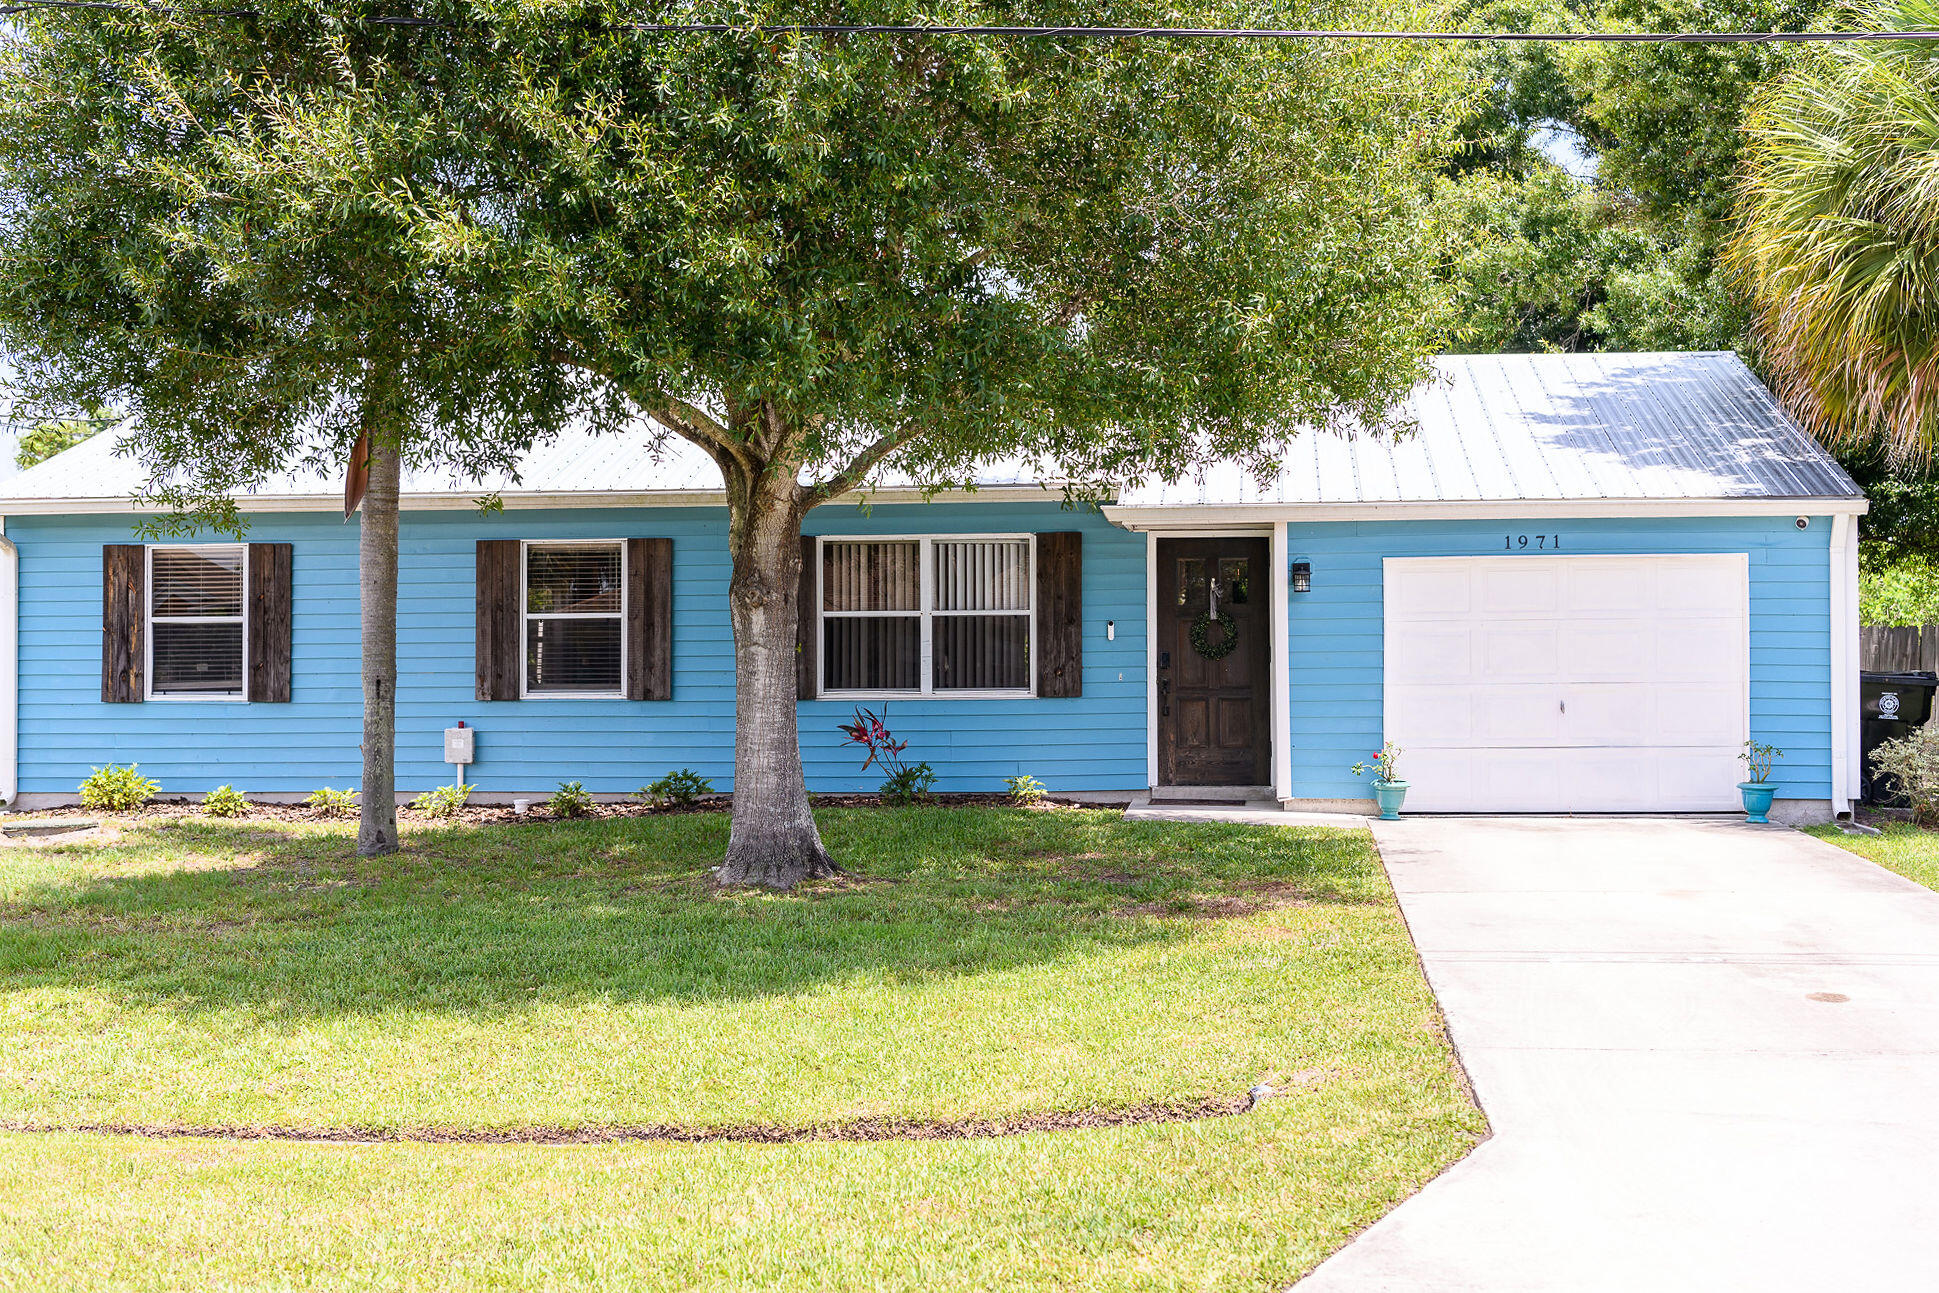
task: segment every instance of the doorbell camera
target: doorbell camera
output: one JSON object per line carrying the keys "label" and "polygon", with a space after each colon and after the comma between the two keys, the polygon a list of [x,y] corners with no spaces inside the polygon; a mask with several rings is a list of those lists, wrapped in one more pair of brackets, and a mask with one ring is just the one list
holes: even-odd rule
{"label": "doorbell camera", "polygon": [[1810,522],[1808,517],[1804,516],[1799,516],[1795,518],[1795,526],[1800,530],[1808,529]]}

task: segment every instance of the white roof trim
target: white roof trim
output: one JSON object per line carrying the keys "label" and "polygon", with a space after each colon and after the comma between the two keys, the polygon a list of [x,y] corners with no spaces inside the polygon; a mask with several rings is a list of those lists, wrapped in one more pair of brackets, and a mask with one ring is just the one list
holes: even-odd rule
{"label": "white roof trim", "polygon": [[1185,529],[1292,522],[1395,521],[1437,519],[1507,520],[1545,518],[1573,518],[1863,515],[1870,505],[1864,498],[1768,498],[1602,499],[1542,500],[1459,500],[1435,502],[1206,505],[1182,504],[1154,506],[1105,505],[1101,510],[1108,520],[1129,530]]}
{"label": "white roof trim", "polygon": [[[644,492],[588,491],[499,494],[504,510],[726,506],[725,490]],[[936,501],[975,502],[1031,502],[1063,497],[1061,483],[1038,486],[995,486],[969,490],[942,490],[931,493],[917,488],[882,488],[852,491],[832,501],[836,504],[847,502],[886,503]],[[167,510],[146,501],[126,498],[42,498],[0,499],[0,515],[155,514]],[[342,498],[323,494],[244,494],[235,498],[240,513],[342,512]],[[400,495],[401,511],[477,511],[477,501],[494,492],[482,485],[471,493],[412,493]]]}

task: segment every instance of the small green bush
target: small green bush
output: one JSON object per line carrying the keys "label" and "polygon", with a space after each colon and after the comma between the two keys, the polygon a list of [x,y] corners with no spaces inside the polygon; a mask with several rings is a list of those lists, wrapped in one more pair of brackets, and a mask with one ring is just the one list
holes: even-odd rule
{"label": "small green bush", "polygon": [[223,785],[207,793],[203,801],[203,808],[206,815],[217,817],[233,817],[241,815],[249,806],[243,794],[229,785]]}
{"label": "small green bush", "polygon": [[317,811],[320,816],[329,817],[346,816],[355,813],[358,808],[358,792],[351,790],[337,790],[326,786],[312,793],[305,801],[307,806]]}
{"label": "small green bush", "polygon": [[1939,824],[1939,724],[1929,724],[1914,729],[1902,739],[1883,743],[1873,751],[1872,765],[1882,779],[1898,789],[1909,801],[1915,820],[1922,824]]}
{"label": "small green bush", "polygon": [[585,791],[580,781],[560,783],[559,789],[545,801],[546,808],[553,816],[561,818],[575,818],[589,815],[594,807],[592,796]]}
{"label": "small green bush", "polygon": [[1012,801],[1021,806],[1031,806],[1043,802],[1047,796],[1047,791],[1043,784],[1029,774],[1024,774],[1006,778],[1006,785]]}
{"label": "small green bush", "polygon": [[715,789],[711,782],[687,767],[669,773],[635,792],[635,797],[654,806],[689,806],[703,796],[714,794]]}
{"label": "small green bush", "polygon": [[472,791],[469,785],[455,784],[436,788],[418,795],[411,801],[410,806],[413,811],[434,818],[456,818],[467,804]]}
{"label": "small green bush", "polygon": [[132,763],[125,768],[110,765],[93,769],[92,774],[78,787],[82,805],[92,811],[132,812],[148,804],[160,790],[160,783],[138,775],[138,764]]}
{"label": "small green bush", "polygon": [[883,803],[899,805],[926,801],[937,775],[926,761],[899,767],[882,784],[880,795]]}

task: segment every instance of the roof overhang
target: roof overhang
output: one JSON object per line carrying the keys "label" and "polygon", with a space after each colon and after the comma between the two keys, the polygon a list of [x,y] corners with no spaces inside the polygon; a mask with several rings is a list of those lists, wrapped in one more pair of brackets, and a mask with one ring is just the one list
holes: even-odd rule
{"label": "roof overhang", "polygon": [[[724,490],[636,492],[596,491],[498,493],[498,497],[505,510],[609,508],[716,507],[727,505]],[[1004,485],[965,490],[928,491],[899,487],[852,491],[834,501],[873,504],[937,501],[956,502],[1029,502],[1063,498],[1060,485]],[[154,514],[165,511],[151,502],[126,497],[108,498],[0,498],[0,516],[107,514]],[[342,512],[341,496],[314,494],[292,495],[260,494],[237,497],[237,509],[245,514],[278,513]],[[479,501],[494,493],[481,485],[474,493],[408,493],[400,496],[400,510],[408,512],[478,510]]]}
{"label": "roof overhang", "polygon": [[1864,515],[1870,504],[1862,497],[1761,498],[1460,500],[1420,502],[1255,504],[1104,505],[1105,518],[1124,528],[1137,531],[1254,525],[1275,523],[1434,520],[1500,520],[1562,518],[1609,518]]}

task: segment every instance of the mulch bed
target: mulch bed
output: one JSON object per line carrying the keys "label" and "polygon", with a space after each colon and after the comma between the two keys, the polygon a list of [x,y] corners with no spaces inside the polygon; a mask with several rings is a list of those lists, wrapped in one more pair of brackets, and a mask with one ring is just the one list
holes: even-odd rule
{"label": "mulch bed", "polygon": [[630,1126],[546,1127],[483,1129],[304,1128],[281,1126],[187,1126],[111,1123],[44,1124],[0,1122],[0,1131],[26,1133],[80,1133],[125,1135],[161,1139],[205,1139],[326,1143],[368,1143],[590,1145],[642,1142],[784,1144],[810,1142],[860,1142],[982,1139],[1052,1131],[1067,1131],[1198,1120],[1242,1114],[1256,1105],[1248,1092],[1235,1097],[1209,1097],[1195,1102],[1156,1104],[1092,1111],[1060,1111],[953,1120],[878,1118],[799,1127],[756,1124],[704,1127],[651,1124]]}
{"label": "mulch bed", "polygon": [[[197,801],[165,796],[132,813],[110,813],[74,807],[47,809],[8,815],[10,821],[94,819],[123,824],[188,819],[215,822],[276,822],[355,821],[355,814],[329,816],[304,805],[251,802],[245,811],[231,818],[209,817]],[[508,805],[468,805],[455,817],[436,818],[399,806],[400,821],[434,825],[528,825],[569,820],[554,816],[543,807],[543,797],[534,796],[530,813],[519,815]],[[595,820],[730,811],[731,795],[707,795],[691,805],[653,805],[642,802],[598,802],[574,820]],[[1008,795],[999,793],[932,794],[923,802],[933,806],[1016,807]],[[814,807],[887,808],[878,794],[832,794],[810,796]],[[1031,807],[1094,807],[1098,805],[1053,796]]]}

